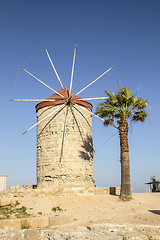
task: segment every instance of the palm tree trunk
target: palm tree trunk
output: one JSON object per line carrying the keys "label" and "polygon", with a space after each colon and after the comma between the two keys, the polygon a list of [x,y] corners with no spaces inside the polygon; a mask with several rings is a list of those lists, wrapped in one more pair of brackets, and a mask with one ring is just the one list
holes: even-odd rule
{"label": "palm tree trunk", "polygon": [[119,128],[118,126],[120,138],[120,143],[121,161],[121,189],[120,198],[124,200],[130,200],[132,197],[131,185],[130,180],[130,169],[129,154],[128,137],[128,123],[125,117],[121,118],[120,121],[118,122],[119,124]]}

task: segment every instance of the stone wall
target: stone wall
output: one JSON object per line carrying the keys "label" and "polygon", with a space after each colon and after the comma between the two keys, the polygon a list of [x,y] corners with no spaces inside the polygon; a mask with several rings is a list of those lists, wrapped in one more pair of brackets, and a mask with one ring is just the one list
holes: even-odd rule
{"label": "stone wall", "polygon": [[[93,158],[92,135],[92,115],[84,110],[85,107],[81,107],[76,105],[77,110],[72,107],[73,113],[69,107],[67,116],[63,148],[63,153],[62,150],[62,146],[65,118],[67,107],[60,111],[55,112],[54,114],[47,118],[38,125],[37,126],[37,188],[54,187],[62,186],[71,187],[94,187],[93,172]],[[60,107],[60,105],[56,106],[52,106],[40,108],[37,112],[37,121],[40,121],[53,111]]]}
{"label": "stone wall", "polygon": [[[22,187],[22,189],[10,189],[0,192],[0,206],[1,206],[5,205],[5,201],[7,203],[12,203],[13,201],[15,202],[17,198],[22,198],[28,195],[32,197],[41,197],[46,196],[44,197],[51,196],[84,196],[103,195],[108,195],[111,193],[110,188],[111,187],[60,187],[50,188],[36,189],[32,189],[30,188],[26,189]],[[120,187],[115,187],[115,194],[113,195],[120,195]]]}

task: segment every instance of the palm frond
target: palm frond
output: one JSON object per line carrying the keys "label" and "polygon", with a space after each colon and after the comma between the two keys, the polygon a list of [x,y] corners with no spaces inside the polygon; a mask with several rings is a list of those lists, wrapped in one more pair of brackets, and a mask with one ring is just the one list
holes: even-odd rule
{"label": "palm frond", "polygon": [[132,93],[127,87],[122,87],[124,88],[118,88],[117,93],[117,94],[111,93],[113,92],[105,91],[105,92],[109,98],[99,105],[96,110],[95,114],[99,115],[100,117],[105,118],[104,124],[107,125],[113,125],[113,119],[117,119],[124,118],[131,119],[131,121],[139,121],[144,122],[144,121],[148,115],[149,115],[147,111],[147,107],[150,108],[150,107],[146,99],[140,98],[137,97],[137,92],[134,96]]}
{"label": "palm frond", "polygon": [[[106,91],[104,92],[108,95],[109,99],[108,103],[109,101],[111,105],[116,106],[117,106],[118,102],[118,100],[114,93]],[[108,100],[108,99],[107,98],[107,100]]]}
{"label": "palm frond", "polygon": [[133,96],[130,90],[125,87],[123,88],[118,89],[118,93],[116,97],[118,98],[116,99],[119,99],[121,103],[121,105],[126,107],[130,105],[132,101]]}
{"label": "palm frond", "polygon": [[143,109],[146,107],[147,101],[146,99],[139,98],[139,100],[136,96],[133,101],[133,104],[134,108]]}
{"label": "palm frond", "polygon": [[109,126],[107,125],[112,125],[113,127],[114,123],[114,119],[113,118],[109,118],[111,119],[108,119],[104,121],[104,125]]}
{"label": "palm frond", "polygon": [[146,117],[148,116],[148,115],[145,110],[141,110],[143,111],[139,111],[135,112],[132,118],[132,121],[136,122],[139,121],[144,122]]}
{"label": "palm frond", "polygon": [[110,103],[106,101],[107,102],[101,103],[99,107],[97,107],[95,114],[97,114],[101,117],[103,118],[104,117],[109,116],[109,117],[113,115],[116,108],[110,104]]}

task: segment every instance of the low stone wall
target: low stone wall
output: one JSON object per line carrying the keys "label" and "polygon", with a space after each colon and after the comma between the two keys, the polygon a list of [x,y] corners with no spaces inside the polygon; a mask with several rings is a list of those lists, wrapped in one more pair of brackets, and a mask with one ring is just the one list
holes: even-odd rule
{"label": "low stone wall", "polygon": [[46,217],[42,216],[44,217],[35,217],[16,219],[10,219],[0,220],[0,226],[1,228],[10,227],[16,229],[43,229],[51,227],[56,226],[67,224],[74,222],[74,220],[72,217],[66,216],[58,216]]}
{"label": "low stone wall", "polygon": [[103,223],[105,224],[98,224],[92,225],[85,227],[77,227],[76,229],[72,229],[50,230],[52,229],[44,230],[35,230],[31,229],[15,230],[17,229],[7,227],[3,229],[0,229],[0,239],[6,240],[10,239],[17,240],[32,240],[30,239],[39,240],[67,240],[65,239],[78,240],[90,239],[95,240],[152,240],[160,240],[160,228],[155,226],[137,225],[121,225],[109,224]]}
{"label": "low stone wall", "polygon": [[95,187],[94,190],[94,194],[97,195],[120,195],[120,187]]}
{"label": "low stone wall", "polygon": [[[51,188],[33,189],[29,188],[23,189],[25,188],[19,189],[10,189],[3,191],[0,192],[0,204],[1,206],[1,202],[7,201],[7,199],[19,198],[24,197],[27,195],[30,195],[31,197],[56,196],[84,196],[103,195],[110,194],[115,195],[119,195],[120,193],[120,188],[118,187],[114,187],[114,191],[113,192],[113,188],[107,187],[64,187],[66,188],[60,187],[56,187],[58,188]],[[111,190],[112,188],[112,192]]]}

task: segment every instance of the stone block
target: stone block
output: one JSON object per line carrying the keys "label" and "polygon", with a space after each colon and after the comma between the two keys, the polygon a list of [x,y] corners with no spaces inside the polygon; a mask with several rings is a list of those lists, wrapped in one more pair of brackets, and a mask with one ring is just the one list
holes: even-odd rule
{"label": "stone block", "polygon": [[19,190],[20,186],[19,188],[19,185],[15,185],[17,186],[10,186],[9,189],[12,190]]}
{"label": "stone block", "polygon": [[3,220],[0,220],[0,227],[4,228],[5,227],[11,227],[17,229],[21,229],[21,220],[19,219],[7,219]]}
{"label": "stone block", "polygon": [[37,218],[29,218],[21,219],[21,224],[22,228],[25,228],[26,225],[26,228],[37,229],[47,228],[49,225],[48,217],[39,217]]}
{"label": "stone block", "polygon": [[84,196],[84,195],[83,191],[82,194],[80,191],[78,194],[77,192],[77,196]]}
{"label": "stone block", "polygon": [[9,198],[14,198],[14,194],[10,192],[6,194],[6,197]]}
{"label": "stone block", "polygon": [[109,191],[109,187],[95,187],[94,190],[95,195],[105,195],[108,194],[106,195],[110,194]]}
{"label": "stone block", "polygon": [[116,187],[116,195],[120,195],[120,190],[122,189],[120,187]]}
{"label": "stone block", "polygon": [[83,187],[73,187],[71,188],[74,192],[75,191],[85,190],[85,188]]}
{"label": "stone block", "polygon": [[75,220],[71,217],[67,216],[55,216],[53,217],[49,217],[49,226],[61,225],[71,223]]}
{"label": "stone block", "polygon": [[5,229],[0,229],[0,239],[5,240],[15,239],[16,240],[22,240],[23,238],[22,232],[19,230],[17,230],[13,228],[7,227],[3,228]]}
{"label": "stone block", "polygon": [[37,240],[41,239],[41,233],[35,230],[30,230],[32,229],[28,230],[23,230],[24,234],[24,239],[27,240]]}
{"label": "stone block", "polygon": [[24,185],[23,184],[22,189],[33,189],[33,185]]}
{"label": "stone block", "polygon": [[0,201],[0,206],[8,206],[12,204],[12,199],[11,199],[4,197],[5,198],[1,198]]}

